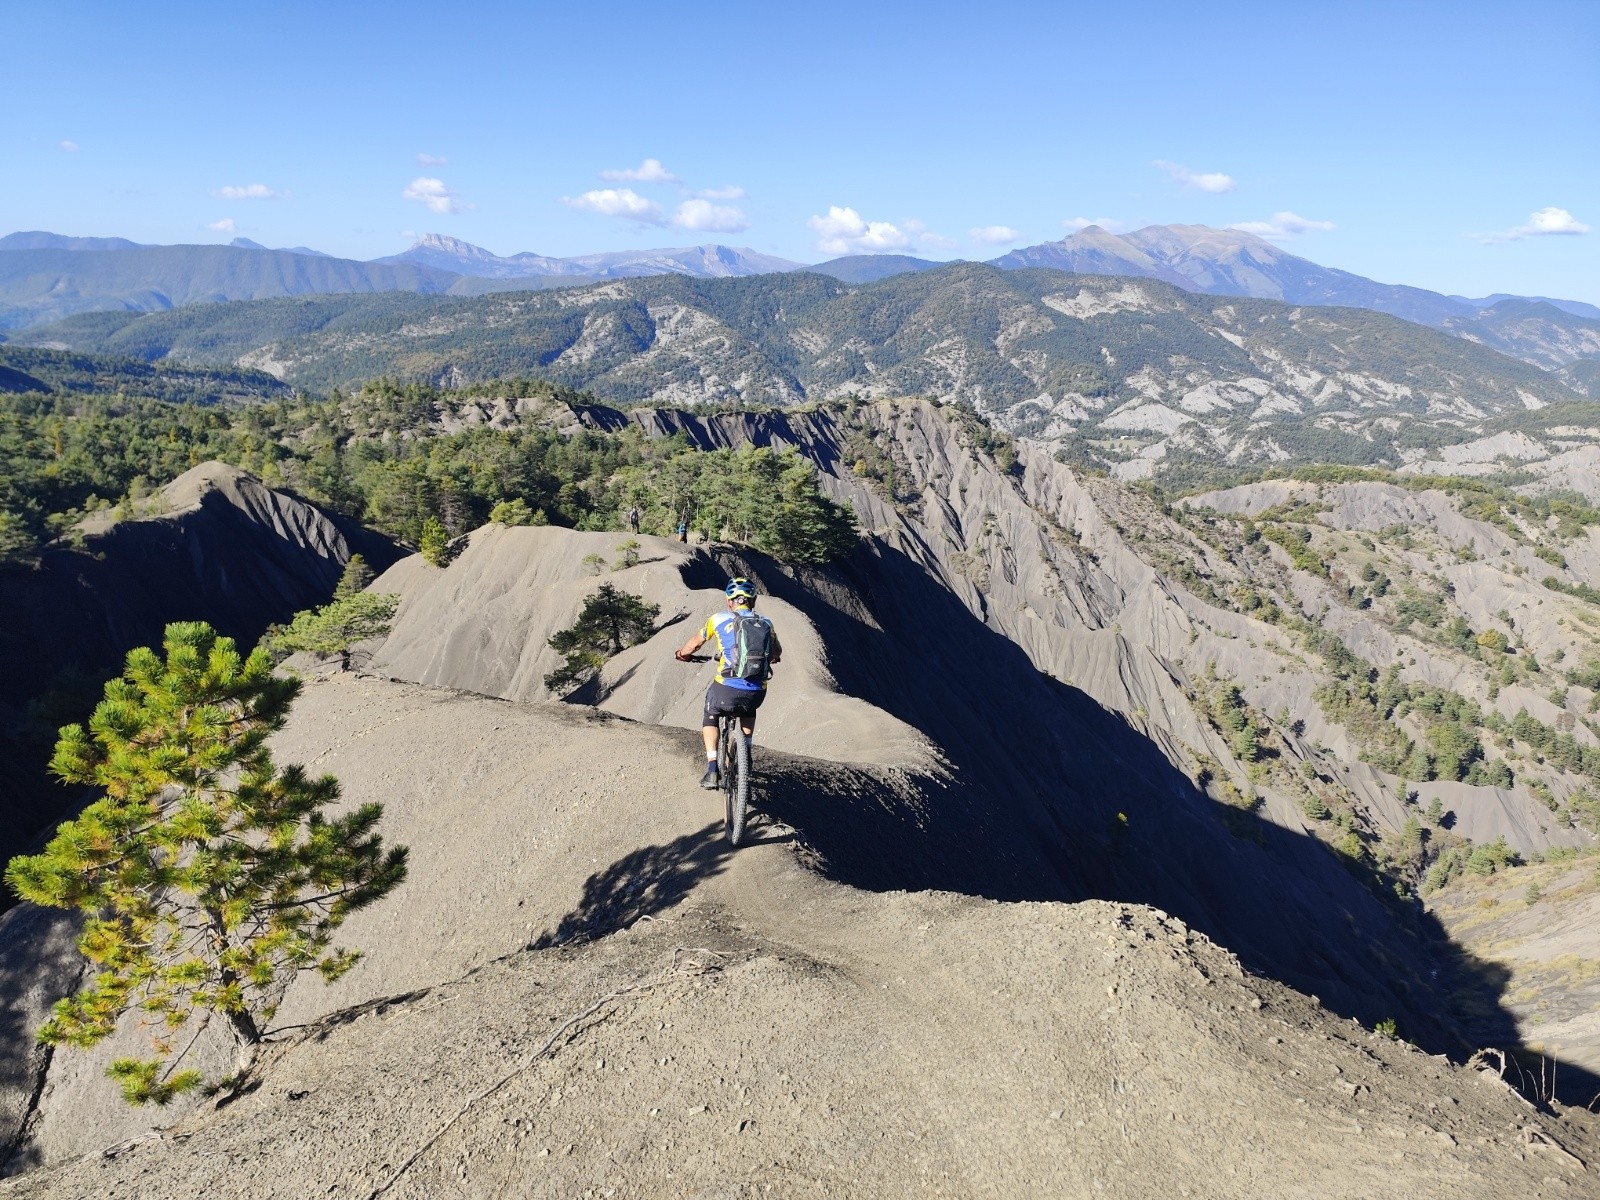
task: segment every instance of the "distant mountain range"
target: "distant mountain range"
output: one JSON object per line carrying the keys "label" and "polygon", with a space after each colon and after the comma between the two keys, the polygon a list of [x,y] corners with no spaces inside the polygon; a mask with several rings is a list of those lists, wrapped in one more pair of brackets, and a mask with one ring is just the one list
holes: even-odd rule
{"label": "distant mountain range", "polygon": [[522,375],[589,390],[606,401],[663,405],[779,405],[850,396],[926,396],[972,404],[1010,430],[1065,447],[1120,476],[1190,483],[1291,459],[1399,466],[1403,450],[1455,441],[1466,424],[1576,400],[1550,373],[1471,341],[1378,312],[1202,294],[1158,281],[956,263],[852,286],[809,272],[711,280],[674,275],[618,280],[550,293],[456,297],[395,294],[303,297],[151,313],[86,313],[21,336],[44,346],[233,370],[262,369],[287,383],[324,393],[384,374],[454,385]]}
{"label": "distant mountain range", "polygon": [[[303,295],[403,291],[431,295],[478,295],[495,291],[577,286],[601,280],[661,275],[714,279],[809,270],[855,286],[942,265],[904,255],[852,255],[809,266],[747,249],[717,245],[614,252],[559,258],[525,251],[506,257],[444,234],[427,234],[403,253],[368,262],[335,258],[306,247],[270,249],[243,237],[226,246],[147,246],[119,238],[81,238],[36,231],[0,237],[0,330],[28,328],[80,312],[112,310],[153,311],[196,303]],[[1292,304],[1365,308],[1390,314],[1493,347],[1555,373],[1571,388],[1591,390],[1600,353],[1600,307],[1584,302],[1501,294],[1475,299],[1380,282],[1314,263],[1247,232],[1172,224],[1119,235],[1093,225],[1061,240],[1019,249],[991,261],[1000,269],[1045,268],[1087,274],[1152,278],[1201,294],[1275,299]]]}

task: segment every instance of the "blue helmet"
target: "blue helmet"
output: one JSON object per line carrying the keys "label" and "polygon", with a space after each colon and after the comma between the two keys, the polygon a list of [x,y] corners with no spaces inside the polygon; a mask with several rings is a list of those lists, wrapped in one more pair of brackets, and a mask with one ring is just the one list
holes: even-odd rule
{"label": "blue helmet", "polygon": [[724,590],[727,598],[732,599],[740,599],[753,600],[756,594],[756,589],[749,579],[741,577],[730,579]]}

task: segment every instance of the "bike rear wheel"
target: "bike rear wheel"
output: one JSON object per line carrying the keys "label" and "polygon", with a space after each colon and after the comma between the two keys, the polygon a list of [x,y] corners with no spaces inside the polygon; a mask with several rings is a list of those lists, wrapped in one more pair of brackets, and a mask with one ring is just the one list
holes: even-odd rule
{"label": "bike rear wheel", "polygon": [[737,718],[724,718],[721,725],[720,740],[720,777],[725,803],[725,833],[731,845],[739,845],[743,837],[747,818],[750,787],[750,746],[741,733]]}

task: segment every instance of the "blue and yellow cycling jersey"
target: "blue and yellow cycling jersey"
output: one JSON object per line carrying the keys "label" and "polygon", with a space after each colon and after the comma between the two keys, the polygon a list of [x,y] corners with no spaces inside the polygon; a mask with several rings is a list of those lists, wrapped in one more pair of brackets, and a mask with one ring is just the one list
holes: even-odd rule
{"label": "blue and yellow cycling jersey", "polygon": [[[765,683],[726,676],[728,665],[737,652],[734,644],[735,614],[729,610],[710,616],[702,632],[703,639],[716,644],[718,669],[715,681],[730,688],[741,690],[761,691],[765,689]],[[775,656],[779,649],[775,629],[772,634],[772,647]]]}

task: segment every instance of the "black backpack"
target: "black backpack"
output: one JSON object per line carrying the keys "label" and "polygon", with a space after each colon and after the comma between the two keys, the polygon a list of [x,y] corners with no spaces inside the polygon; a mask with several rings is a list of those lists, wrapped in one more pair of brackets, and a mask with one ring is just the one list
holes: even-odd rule
{"label": "black backpack", "polygon": [[725,665],[725,676],[755,683],[763,683],[770,677],[773,636],[773,628],[770,620],[751,612],[734,612],[731,635],[732,655]]}

